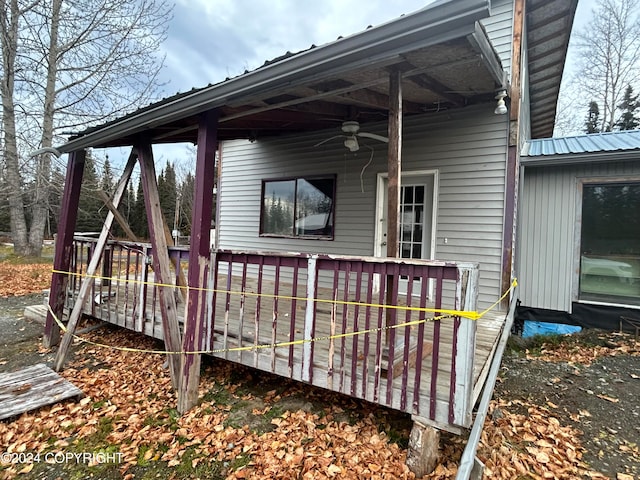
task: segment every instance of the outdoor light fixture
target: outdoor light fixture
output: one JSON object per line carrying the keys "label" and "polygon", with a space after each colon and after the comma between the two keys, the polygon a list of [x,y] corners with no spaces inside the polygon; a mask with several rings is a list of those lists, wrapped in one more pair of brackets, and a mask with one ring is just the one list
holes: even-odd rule
{"label": "outdoor light fixture", "polygon": [[350,150],[351,152],[355,152],[359,149],[359,145],[355,136],[353,134],[352,136],[348,136],[344,141],[344,146]]}
{"label": "outdoor light fixture", "polygon": [[500,90],[495,97],[497,101],[497,105],[494,111],[495,115],[503,115],[507,113],[507,108],[504,100],[507,95],[506,90]]}

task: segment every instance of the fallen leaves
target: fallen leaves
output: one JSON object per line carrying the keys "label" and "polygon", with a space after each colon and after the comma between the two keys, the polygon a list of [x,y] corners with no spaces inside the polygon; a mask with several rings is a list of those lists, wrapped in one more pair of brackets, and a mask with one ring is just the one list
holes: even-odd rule
{"label": "fallen leaves", "polygon": [[52,268],[51,264],[42,263],[28,264],[14,264],[8,261],[2,261],[0,264],[0,297],[15,296],[38,293],[45,289],[49,288],[51,280],[51,274]]}
{"label": "fallen leaves", "polygon": [[541,348],[539,353],[534,355],[527,351],[527,358],[547,361],[560,362],[565,362],[576,364],[590,365],[596,359],[608,356],[627,355],[640,356],[640,341],[632,336],[624,333],[603,333],[596,338],[593,344],[586,344],[580,340],[579,334],[573,335],[567,335],[560,343],[554,342],[544,343]]}

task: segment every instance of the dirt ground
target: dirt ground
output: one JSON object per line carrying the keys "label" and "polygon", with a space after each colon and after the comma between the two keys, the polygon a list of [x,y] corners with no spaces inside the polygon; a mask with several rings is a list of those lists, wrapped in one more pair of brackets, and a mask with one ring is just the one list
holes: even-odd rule
{"label": "dirt ground", "polygon": [[[590,332],[572,336],[561,344],[541,347],[539,341],[515,342],[508,348],[497,384],[490,416],[484,428],[488,432],[525,427],[537,417],[544,416],[558,418],[558,432],[577,432],[580,444],[570,448],[578,454],[576,474],[554,473],[543,465],[527,465],[528,473],[515,476],[498,470],[522,452],[550,442],[546,440],[521,442],[501,440],[502,446],[485,441],[477,454],[483,461],[493,459],[493,469],[484,478],[609,478],[619,480],[640,479],[640,344],[625,336]],[[216,403],[225,403],[224,424],[228,430],[253,435],[266,445],[254,449],[283,444],[291,433],[270,440],[286,422],[298,415],[306,428],[328,439],[327,448],[334,448],[338,441],[331,429],[339,424],[341,430],[367,431],[365,426],[374,426],[373,436],[364,441],[350,433],[348,437],[354,445],[364,444],[385,449],[382,456],[372,457],[367,469],[352,470],[366,473],[346,476],[345,460],[340,468],[331,463],[327,475],[304,475],[298,470],[268,470],[285,464],[290,455],[308,455],[299,449],[274,457],[276,467],[263,465],[257,454],[249,458],[248,450],[230,444],[238,453],[202,471],[196,457],[192,460],[193,470],[180,471],[171,461],[161,464],[166,455],[152,457],[150,447],[138,449],[138,459],[127,469],[70,471],[68,466],[40,465],[18,477],[45,479],[94,477],[99,478],[284,478],[296,471],[299,478],[413,478],[400,466],[394,466],[398,474],[390,473],[391,458],[404,460],[411,422],[405,415],[301,385],[243,368],[218,367],[205,369],[216,385],[205,394],[202,406],[207,415],[217,415],[213,408]],[[40,342],[43,324],[23,318],[24,306],[42,302],[41,294],[21,297],[0,298],[0,372],[13,371],[23,366],[43,362],[51,364],[54,355],[41,349]],[[86,379],[93,372],[108,375],[111,356],[104,357],[95,349],[77,349],[77,371]],[[444,436],[442,455],[443,463],[431,478],[454,478],[456,462],[464,445],[457,439]],[[173,410],[165,408],[166,412],[143,425],[182,427]],[[108,400],[99,399],[95,393],[92,399],[94,411],[114,412]],[[95,441],[109,442],[122,427],[114,421],[107,434]],[[318,440],[309,433],[300,440],[305,449],[313,449]],[[11,472],[0,465],[0,477],[12,478]],[[536,458],[543,464],[550,461],[538,452]],[[0,453],[6,449],[0,434]],[[5,426],[9,432],[13,426],[11,419]],[[553,444],[554,432],[546,436]],[[375,469],[389,467],[380,473]]]}

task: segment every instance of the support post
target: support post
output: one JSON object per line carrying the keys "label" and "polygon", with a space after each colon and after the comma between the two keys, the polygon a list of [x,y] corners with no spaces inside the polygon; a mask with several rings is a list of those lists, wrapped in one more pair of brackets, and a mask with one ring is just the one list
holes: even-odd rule
{"label": "support post", "polygon": [[[158,284],[158,297],[161,313],[165,348],[170,352],[181,352],[181,336],[177,314],[176,299],[172,288],[169,284],[171,277],[169,265],[170,261],[164,229],[164,220],[161,209],[155,168],[151,144],[143,139],[136,147],[141,170],[141,177],[150,237],[153,250],[153,261],[154,283]],[[179,386],[181,354],[177,353],[168,354],[168,359],[173,388],[177,391]]]}
{"label": "support post", "polygon": [[[65,272],[69,271],[70,266],[74,231],[76,223],[85,161],[85,150],[80,150],[69,154],[63,195],[56,239],[53,267],[54,271]],[[60,329],[54,319],[54,315],[58,318],[62,318],[66,294],[66,287],[68,283],[68,276],[62,273],[53,273],[48,303],[50,309],[47,313],[43,341],[44,348],[50,348],[60,343]]]}
{"label": "support post", "polygon": [[[64,365],[66,358],[77,324],[81,317],[84,304],[89,294],[94,281],[94,277],[108,238],[109,232],[114,220],[114,216],[110,211],[106,218],[88,266],[84,277],[67,325],[67,330],[58,349],[54,363],[54,367],[56,371],[60,371]],[[132,150],[127,164],[114,194],[113,204],[117,208],[126,190],[128,182],[134,167],[136,156]]]}
{"label": "support post", "polygon": [[[509,141],[506,170],[505,195],[505,203],[503,233],[502,271],[501,280],[501,292],[505,291],[510,287],[513,276],[516,238],[519,178],[520,172],[520,133],[521,69],[525,12],[525,0],[514,0],[513,38],[512,49],[511,75],[509,119]],[[506,309],[509,304],[509,296],[503,300],[502,307]]]}
{"label": "support post", "polygon": [[419,422],[414,420],[412,429],[410,435],[406,463],[409,469],[415,474],[416,478],[421,478],[428,474],[432,473],[438,463],[438,455],[440,436],[439,430],[433,427],[424,425]]}
{"label": "support post", "polygon": [[[207,317],[207,292],[203,290],[209,277],[210,261],[210,234],[213,203],[213,195],[218,113],[216,110],[201,114],[198,131],[197,152],[192,220],[191,240],[189,253],[188,288],[183,344],[183,352],[204,351]],[[178,395],[178,411],[184,413],[196,404],[198,399],[198,388],[200,376],[201,354],[183,354],[182,359],[180,385]]]}
{"label": "support post", "polygon": [[[389,81],[388,158],[388,178],[387,231],[387,257],[395,258],[399,256],[399,229],[400,207],[402,143],[402,73],[398,70],[392,70],[389,75]],[[386,303],[392,305],[397,299],[397,292],[393,292],[396,284],[391,276],[388,276],[387,283]],[[389,309],[386,313],[386,327],[396,324],[397,310]],[[389,339],[388,330],[385,330],[385,342],[388,348]],[[394,362],[394,358],[386,358],[389,366]]]}

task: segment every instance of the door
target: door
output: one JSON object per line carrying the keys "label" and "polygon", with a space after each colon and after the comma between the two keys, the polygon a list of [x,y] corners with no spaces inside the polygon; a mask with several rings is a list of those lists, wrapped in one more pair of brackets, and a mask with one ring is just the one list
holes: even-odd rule
{"label": "door", "polygon": [[[400,195],[399,257],[403,258],[434,259],[435,232],[433,227],[435,211],[435,197],[437,185],[436,178],[437,172],[403,172]],[[380,174],[378,180],[378,189],[376,230],[374,250],[374,255],[382,257],[387,257],[387,223],[388,181],[386,174]],[[401,284],[401,291],[406,292],[408,279],[402,279]]]}

